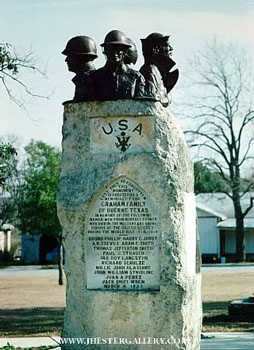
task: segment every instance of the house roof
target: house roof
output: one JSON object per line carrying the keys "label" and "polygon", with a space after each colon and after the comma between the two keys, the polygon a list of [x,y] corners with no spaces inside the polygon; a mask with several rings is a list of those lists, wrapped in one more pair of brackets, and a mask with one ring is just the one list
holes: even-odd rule
{"label": "house roof", "polygon": [[202,211],[211,215],[212,216],[217,217],[223,220],[226,219],[226,215],[225,217],[222,213],[219,213],[219,212],[212,209],[205,205],[198,203],[196,204],[196,208]]}
{"label": "house roof", "polygon": [[[235,215],[234,214],[234,209],[232,200],[226,194],[222,193],[201,193],[196,196],[197,207],[208,212],[213,213],[215,216],[223,218],[234,219]],[[250,202],[250,198],[254,196],[254,192],[248,192],[241,198],[242,209],[245,210],[248,206]],[[249,212],[245,218],[254,218],[254,206]],[[201,207],[205,208],[207,209],[202,209]]]}
{"label": "house roof", "polygon": [[[234,218],[230,218],[232,219],[227,219],[218,223],[217,226],[217,227],[221,228],[234,229],[236,226],[236,222]],[[254,228],[254,218],[247,218],[245,219],[244,220],[244,228],[246,229],[250,228]]]}

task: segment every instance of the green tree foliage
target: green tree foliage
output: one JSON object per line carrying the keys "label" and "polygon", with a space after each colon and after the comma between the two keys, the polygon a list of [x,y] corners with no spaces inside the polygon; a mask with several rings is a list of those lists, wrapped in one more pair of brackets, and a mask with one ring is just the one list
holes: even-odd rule
{"label": "green tree foliage", "polygon": [[[220,192],[224,193],[228,188],[228,184],[224,181],[219,173],[213,170],[210,170],[209,167],[202,163],[202,161],[198,161],[194,163],[194,180],[195,184],[194,189],[196,194],[203,193]],[[246,183],[248,185],[250,180],[242,178],[240,180],[240,191],[244,191],[246,187]]]}
{"label": "green tree foliage", "polygon": [[57,216],[56,203],[56,198],[57,188],[60,170],[60,152],[55,148],[40,141],[32,141],[25,147],[26,155],[26,159],[22,173],[22,183],[19,190],[19,212],[20,228],[23,232],[47,234],[59,235],[61,230]]}
{"label": "green tree foliage", "polygon": [[55,148],[41,141],[32,141],[25,147],[26,155],[26,160],[22,172],[22,182],[19,189],[18,202],[18,212],[21,231],[33,234],[39,234],[52,235],[58,240],[60,251],[58,262],[59,276],[58,281],[59,285],[63,285],[63,273],[62,262],[63,258],[62,241],[62,236],[61,227],[57,216],[56,197],[60,171],[60,152]]}
{"label": "green tree foliage", "polygon": [[195,192],[196,194],[200,193],[219,192],[224,192],[227,185],[223,180],[220,175],[219,173],[212,171],[206,166],[201,162],[195,162],[194,164],[194,168]]}
{"label": "green tree foliage", "polygon": [[15,148],[10,142],[1,141],[0,144],[0,224],[12,223],[16,215],[16,207],[15,195],[17,187],[18,182],[17,181],[18,174],[17,165],[17,153]]}
{"label": "green tree foliage", "polygon": [[17,154],[16,150],[12,144],[4,142],[0,142],[0,186],[2,190],[3,191],[8,184],[8,180],[16,173],[17,165]]}

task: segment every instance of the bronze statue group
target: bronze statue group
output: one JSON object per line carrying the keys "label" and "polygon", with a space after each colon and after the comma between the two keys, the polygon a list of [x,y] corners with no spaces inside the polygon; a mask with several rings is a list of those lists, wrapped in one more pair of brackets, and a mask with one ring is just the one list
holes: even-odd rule
{"label": "bronze statue group", "polygon": [[169,42],[169,36],[164,36],[159,33],[153,33],[141,40],[144,59],[144,63],[139,72],[129,67],[136,63],[138,55],[135,43],[123,33],[117,30],[112,30],[106,36],[104,41],[101,46],[106,57],[106,64],[102,67],[96,70],[93,62],[98,57],[96,44],[94,40],[87,36],[76,36],[68,41],[66,47],[62,53],[66,56],[66,61],[69,70],[76,74],[73,80],[75,87],[75,94],[72,102],[93,101],[101,101],[121,99],[132,99],[160,101],[164,107],[169,104],[168,94],[175,85],[178,79],[179,73],[178,69],[172,70],[175,64],[171,57],[173,49]]}

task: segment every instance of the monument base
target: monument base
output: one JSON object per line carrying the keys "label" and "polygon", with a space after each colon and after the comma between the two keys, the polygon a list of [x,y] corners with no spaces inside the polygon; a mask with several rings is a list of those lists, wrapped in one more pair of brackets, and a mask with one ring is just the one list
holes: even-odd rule
{"label": "monument base", "polygon": [[[90,342],[89,349],[147,349],[148,344],[153,349],[177,349],[196,350],[200,348],[201,312],[201,298],[199,260],[196,243],[196,217],[195,198],[193,192],[193,169],[182,133],[172,115],[160,103],[129,100],[118,101],[71,103],[65,105],[63,132],[63,149],[62,168],[58,201],[58,213],[63,229],[65,252],[65,269],[67,280],[67,304],[65,314],[64,337],[84,338],[84,342]],[[74,339],[71,349],[81,348]]]}

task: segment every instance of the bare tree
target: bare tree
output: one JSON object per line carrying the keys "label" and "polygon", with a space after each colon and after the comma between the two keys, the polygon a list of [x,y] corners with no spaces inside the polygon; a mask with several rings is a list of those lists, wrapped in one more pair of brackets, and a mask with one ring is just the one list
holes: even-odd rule
{"label": "bare tree", "polygon": [[254,159],[254,154],[253,150],[254,140],[253,134],[250,129],[253,128],[254,116],[254,110],[252,102],[253,93],[251,75],[251,70],[248,66],[247,54],[232,45],[219,44],[216,40],[194,58],[192,66],[195,70],[195,77],[192,87],[195,92],[196,99],[189,107],[192,112],[192,127],[186,133],[190,139],[191,146],[199,148],[200,159],[212,169],[219,173],[225,184],[224,193],[232,199],[233,203],[236,222],[236,252],[238,261],[246,260],[244,236],[244,219],[253,206],[253,198],[250,198],[250,202],[247,208],[242,208],[241,199],[248,192],[254,189],[254,182],[246,180],[241,181],[242,172],[248,167],[250,161]]}
{"label": "bare tree", "polygon": [[20,107],[24,107],[24,103],[21,98],[18,98],[15,92],[15,87],[19,86],[25,93],[31,96],[36,97],[47,98],[44,96],[34,93],[27,83],[21,78],[22,72],[27,71],[38,72],[41,76],[46,74],[40,70],[34,62],[34,58],[31,51],[29,51],[23,55],[19,55],[11,44],[7,43],[0,43],[0,80],[9,98],[13,101]]}

